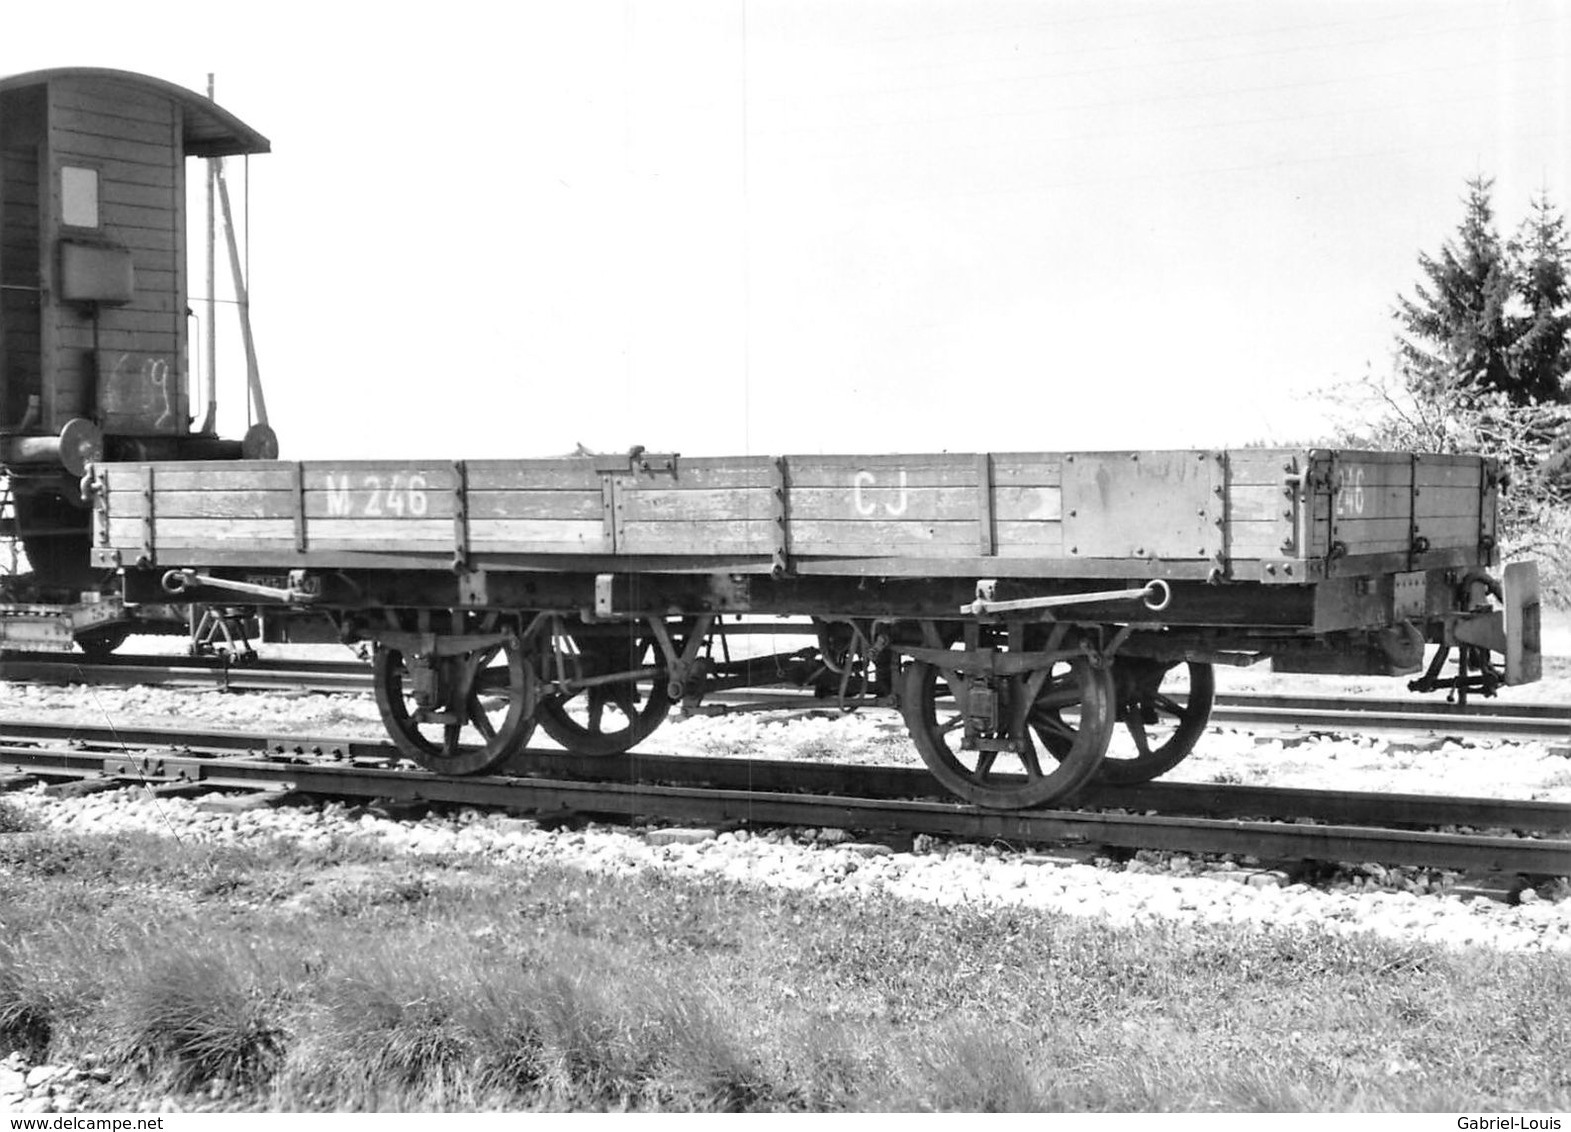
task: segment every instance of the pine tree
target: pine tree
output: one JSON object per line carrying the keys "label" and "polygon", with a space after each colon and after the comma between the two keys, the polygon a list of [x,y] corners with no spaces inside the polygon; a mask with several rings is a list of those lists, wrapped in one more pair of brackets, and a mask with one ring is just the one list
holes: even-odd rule
{"label": "pine tree", "polygon": [[1564,219],[1542,192],[1531,203],[1531,213],[1507,248],[1512,275],[1526,312],[1511,317],[1511,367],[1514,374],[1513,399],[1521,403],[1528,397],[1544,402],[1571,402],[1571,280],[1571,259]]}
{"label": "pine tree", "polygon": [[1415,286],[1416,298],[1399,297],[1396,315],[1403,333],[1399,340],[1399,360],[1418,385],[1439,391],[1457,387],[1512,391],[1515,383],[1510,361],[1512,337],[1506,311],[1513,289],[1505,249],[1495,227],[1491,195],[1493,179],[1480,176],[1468,181],[1464,219],[1455,240],[1446,240],[1437,258],[1420,252],[1419,263],[1429,283]]}
{"label": "pine tree", "polygon": [[1524,555],[1539,560],[1546,597],[1571,604],[1571,341],[1571,256],[1565,222],[1543,193],[1532,202],[1531,213],[1508,245],[1497,234],[1491,200],[1492,180],[1481,176],[1468,182],[1463,223],[1437,256],[1418,256],[1424,277],[1411,298],[1400,297],[1394,313],[1400,327],[1391,382],[1372,382],[1386,408],[1360,430],[1392,447],[1432,451],[1471,451],[1501,460],[1510,486],[1502,501],[1499,532],[1505,557]]}

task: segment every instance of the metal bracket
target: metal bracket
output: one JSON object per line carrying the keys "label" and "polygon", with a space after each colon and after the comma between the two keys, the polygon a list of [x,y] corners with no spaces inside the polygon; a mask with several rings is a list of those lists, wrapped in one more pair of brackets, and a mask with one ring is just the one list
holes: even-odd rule
{"label": "metal bracket", "polygon": [[136,565],[144,567],[153,565],[156,561],[155,550],[155,511],[154,468],[152,464],[145,467],[145,485],[143,491],[145,506],[145,512],[142,525],[143,529],[142,552]]}
{"label": "metal bracket", "polygon": [[457,579],[458,593],[460,605],[467,607],[484,606],[490,604],[488,576],[485,569],[472,569],[458,574]]}
{"label": "metal bracket", "polygon": [[163,590],[173,596],[182,595],[194,586],[213,588],[293,604],[306,604],[316,601],[321,595],[321,579],[304,571],[292,571],[289,576],[289,587],[281,588],[218,577],[189,569],[178,569],[165,572],[161,581]]}
{"label": "metal bracket", "polygon": [[778,457],[772,463],[774,475],[773,495],[774,499],[773,516],[775,527],[772,553],[771,574],[778,579],[791,571],[790,553],[789,494],[789,475],[786,457]]}
{"label": "metal bracket", "polygon": [[470,541],[468,506],[468,485],[467,466],[464,461],[455,461],[453,465],[454,483],[452,504],[454,529],[454,554],[451,567],[455,574],[462,574],[469,569]]}
{"label": "metal bracket", "polygon": [[1154,612],[1167,608],[1171,601],[1171,588],[1163,579],[1153,579],[1141,588],[1097,591],[1080,594],[1060,595],[1000,601],[993,600],[997,579],[982,579],[977,582],[975,601],[960,607],[960,612],[977,616],[994,613],[1032,610],[1116,600],[1141,600],[1146,608]]}
{"label": "metal bracket", "polygon": [[616,474],[620,473],[654,475],[665,474],[675,478],[678,472],[679,452],[653,453],[640,445],[632,447],[625,456],[595,457],[592,467],[599,474]]}

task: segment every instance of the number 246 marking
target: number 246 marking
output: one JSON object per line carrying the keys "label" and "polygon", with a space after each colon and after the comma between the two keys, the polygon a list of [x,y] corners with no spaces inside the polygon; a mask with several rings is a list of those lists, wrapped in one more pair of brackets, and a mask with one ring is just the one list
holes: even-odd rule
{"label": "number 246 marking", "polygon": [[1338,472],[1336,515],[1362,515],[1365,509],[1365,469],[1359,465],[1351,468],[1341,468]]}
{"label": "number 246 marking", "polygon": [[[386,515],[420,517],[428,513],[427,477],[419,472],[406,476],[402,473],[394,473],[385,485],[380,475],[363,475],[359,490],[366,492],[359,514],[366,517],[381,517]],[[330,474],[327,479],[329,514],[337,516],[352,515],[354,508],[350,477],[346,475],[340,483]]]}

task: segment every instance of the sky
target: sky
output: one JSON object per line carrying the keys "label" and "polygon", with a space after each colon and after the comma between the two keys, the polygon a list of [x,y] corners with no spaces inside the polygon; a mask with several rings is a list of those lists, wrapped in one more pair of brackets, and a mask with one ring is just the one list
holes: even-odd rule
{"label": "sky", "polygon": [[[257,350],[270,418],[286,458],[500,458],[644,447],[692,455],[1155,448],[1314,442],[1336,423],[1342,388],[1390,372],[1394,303],[1421,279],[1417,260],[1456,232],[1468,178],[1493,176],[1501,232],[1510,235],[1539,191],[1564,208],[1571,199],[1571,6],[1551,0],[1037,0],[634,0],[516,3],[107,4],[88,1],[7,12],[0,75],[71,64],[139,70],[201,91],[213,72],[218,102],[272,140],[272,152],[227,167],[242,213]],[[224,431],[244,431],[235,324],[219,319]],[[193,221],[200,223],[200,175],[192,165]]]}

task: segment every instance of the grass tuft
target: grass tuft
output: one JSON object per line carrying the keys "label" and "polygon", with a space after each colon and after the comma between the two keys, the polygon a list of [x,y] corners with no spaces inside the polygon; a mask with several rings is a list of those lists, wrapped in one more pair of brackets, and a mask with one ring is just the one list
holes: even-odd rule
{"label": "grass tuft", "polygon": [[19,963],[14,948],[0,945],[0,1048],[23,1051],[31,1061],[43,1057],[49,1048],[54,1031],[54,1015],[51,1002],[25,966]]}
{"label": "grass tuft", "polygon": [[278,1003],[250,973],[243,957],[218,951],[208,952],[167,940],[125,972],[119,1031],[119,1060],[179,1092],[214,1087],[221,1089],[250,1089],[269,1081],[283,1062],[288,1035],[278,1019]]}
{"label": "grass tuft", "polygon": [[911,1067],[902,1076],[901,1088],[883,1107],[929,1111],[1012,1112],[1042,1111],[1047,1106],[1036,1077],[1018,1044],[987,1021],[965,1020],[930,1029]]}
{"label": "grass tuft", "polygon": [[0,834],[22,833],[31,832],[37,828],[36,823],[24,810],[11,800],[0,798]]}

